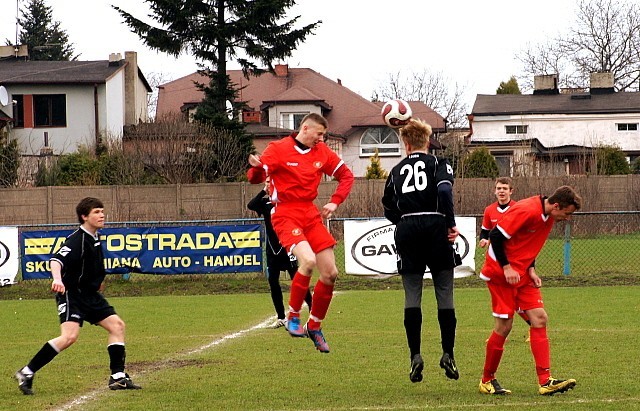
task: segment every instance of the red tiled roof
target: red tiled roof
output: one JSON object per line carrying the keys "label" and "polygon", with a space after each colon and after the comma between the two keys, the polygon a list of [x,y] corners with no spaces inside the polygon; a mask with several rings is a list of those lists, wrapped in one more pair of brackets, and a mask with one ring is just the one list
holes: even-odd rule
{"label": "red tiled roof", "polygon": [[[344,136],[350,135],[354,127],[363,126],[383,126],[379,105],[364,98],[341,84],[326,77],[308,68],[288,68],[288,76],[277,76],[270,72],[257,77],[244,78],[240,70],[231,70],[227,72],[231,80],[240,89],[238,99],[246,102],[252,110],[260,110],[265,103],[301,102],[312,103],[322,106],[329,124],[329,132]],[[179,112],[181,106],[188,102],[199,102],[202,98],[202,92],[195,87],[194,82],[207,83],[208,78],[195,73],[160,86],[156,115],[160,116],[173,112]],[[421,102],[415,106],[411,102],[414,115],[430,123],[434,129],[444,128],[444,119]]]}

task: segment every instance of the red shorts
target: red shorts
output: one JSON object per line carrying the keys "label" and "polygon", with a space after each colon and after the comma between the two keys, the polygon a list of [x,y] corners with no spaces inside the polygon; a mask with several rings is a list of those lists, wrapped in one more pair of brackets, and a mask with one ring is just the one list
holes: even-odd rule
{"label": "red shorts", "polygon": [[321,251],[335,246],[336,241],[330,233],[323,223],[320,212],[312,202],[308,204],[277,204],[272,211],[271,220],[274,229],[281,243],[288,253],[300,242],[306,241],[310,244],[311,248],[316,254]]}
{"label": "red shorts", "polygon": [[536,308],[544,308],[542,297],[540,289],[535,287],[529,282],[519,287],[515,287],[507,285],[497,284],[487,280],[487,285],[490,292],[492,303],[493,316],[500,318],[513,318],[515,311],[524,311]]}

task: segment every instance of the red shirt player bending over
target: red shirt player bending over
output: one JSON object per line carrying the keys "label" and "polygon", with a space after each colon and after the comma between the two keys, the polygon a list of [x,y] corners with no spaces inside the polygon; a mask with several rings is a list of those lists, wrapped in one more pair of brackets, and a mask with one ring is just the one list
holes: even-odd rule
{"label": "red shirt player bending over", "polygon": [[502,388],[495,377],[504,349],[504,343],[512,328],[514,312],[519,308],[526,312],[531,322],[530,335],[530,344],[539,383],[538,393],[542,395],[551,395],[571,389],[577,384],[575,379],[554,379],[550,373],[550,348],[547,333],[548,316],[545,310],[540,289],[541,279],[535,274],[534,261],[544,245],[556,220],[561,221],[568,220],[573,213],[581,208],[581,199],[570,186],[562,186],[557,189],[551,197],[535,196],[516,202],[490,233],[490,243],[480,277],[486,281],[491,297],[492,308],[495,325],[492,333],[487,341],[484,368],[479,388],[481,393],[497,395],[511,394],[509,390]]}
{"label": "red shirt player bending over", "polygon": [[[322,218],[329,218],[350,192],[354,179],[352,172],[336,154],[323,143],[328,125],[326,119],[319,114],[310,113],[302,121],[298,133],[269,144],[261,156],[249,155],[249,162],[252,167],[248,172],[248,179],[252,184],[262,183],[269,176],[271,201],[274,206],[271,216],[271,222],[281,243],[288,253],[294,254],[300,264],[292,282],[286,328],[292,337],[308,336],[320,352],[329,353],[329,347],[322,332],[321,325],[329,308],[338,271],[333,250],[336,242],[323,223]],[[323,174],[334,177],[339,183],[329,202],[320,211],[314,204]],[[318,269],[320,276],[314,288],[310,318],[303,327],[300,322],[300,310],[309,286],[314,266]]]}

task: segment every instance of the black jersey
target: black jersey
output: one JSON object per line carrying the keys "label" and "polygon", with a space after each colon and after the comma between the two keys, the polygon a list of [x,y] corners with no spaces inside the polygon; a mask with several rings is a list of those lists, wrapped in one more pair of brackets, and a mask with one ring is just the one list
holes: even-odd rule
{"label": "black jersey", "polygon": [[453,219],[451,204],[442,204],[441,196],[438,195],[438,186],[442,184],[453,185],[453,169],[445,158],[437,158],[432,155],[418,152],[410,154],[393,168],[386,182],[382,201],[385,211],[385,215],[392,223],[397,223],[402,216],[418,214],[438,213]]}
{"label": "black jersey", "polygon": [[67,291],[80,293],[84,292],[89,293],[98,291],[106,275],[104,267],[104,258],[101,243],[98,237],[95,237],[81,227],[69,235],[61,247],[51,258],[52,261],[58,261],[62,266],[62,281]]}
{"label": "black jersey", "polygon": [[272,255],[274,256],[284,252],[283,246],[280,243],[271,223],[271,212],[273,205],[266,196],[266,192],[263,190],[247,204],[247,208],[255,212],[264,219],[265,225],[267,245],[266,248],[267,256]]}

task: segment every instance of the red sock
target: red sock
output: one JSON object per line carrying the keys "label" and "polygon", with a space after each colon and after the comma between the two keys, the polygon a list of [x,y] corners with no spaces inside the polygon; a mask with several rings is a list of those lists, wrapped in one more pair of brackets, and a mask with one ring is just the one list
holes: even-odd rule
{"label": "red sock", "polygon": [[542,328],[532,328],[530,330],[530,345],[536,366],[536,372],[538,376],[539,384],[544,384],[550,376],[550,347],[546,327]]}
{"label": "red sock", "polygon": [[494,379],[504,351],[504,346],[506,338],[493,331],[487,342],[485,362],[483,371],[482,382],[485,383]]}
{"label": "red sock", "polygon": [[291,283],[289,305],[292,310],[297,313],[300,311],[310,283],[311,277],[304,275],[297,271]]}
{"label": "red sock", "polygon": [[332,299],[334,287],[333,285],[327,285],[318,280],[314,288],[312,303],[312,308],[309,320],[307,325],[309,329],[316,330],[321,329],[321,322],[325,317]]}

